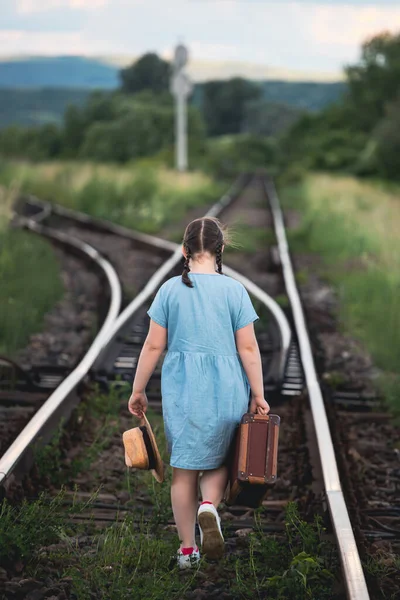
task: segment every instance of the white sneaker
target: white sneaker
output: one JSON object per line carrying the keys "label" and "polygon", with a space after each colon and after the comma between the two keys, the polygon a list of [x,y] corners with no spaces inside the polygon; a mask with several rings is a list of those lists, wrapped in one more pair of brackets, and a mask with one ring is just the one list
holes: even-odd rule
{"label": "white sneaker", "polygon": [[216,509],[212,504],[201,504],[198,511],[198,522],[200,531],[201,545],[202,552],[212,559],[220,558],[224,552],[224,540],[221,529],[220,518]]}
{"label": "white sneaker", "polygon": [[200,553],[197,547],[193,549],[192,553],[188,554],[183,554],[181,547],[177,553],[177,562],[179,569],[183,570],[197,567],[200,561]]}

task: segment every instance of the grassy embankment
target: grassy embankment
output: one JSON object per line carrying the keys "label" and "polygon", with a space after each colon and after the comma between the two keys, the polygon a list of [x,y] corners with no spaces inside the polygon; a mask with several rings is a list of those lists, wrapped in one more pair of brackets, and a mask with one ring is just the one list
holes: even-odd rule
{"label": "grassy embankment", "polygon": [[179,174],[149,161],[143,161],[132,166],[103,165],[88,163],[59,162],[32,164],[21,162],[9,163],[0,170],[0,184],[9,185],[13,182],[21,191],[33,194],[44,200],[61,204],[65,206],[139,230],[155,234],[163,227],[180,221],[191,208],[209,204],[217,200],[224,190],[209,177],[199,172]]}
{"label": "grassy embankment", "polygon": [[375,365],[383,372],[379,382],[385,395],[397,412],[400,408],[399,396],[400,386],[400,314],[398,303],[400,288],[400,188],[382,183],[364,182],[351,177],[317,174],[308,176],[301,184],[281,187],[280,194],[284,207],[297,209],[302,215],[300,227],[290,233],[292,249],[318,254],[321,260],[318,270],[323,277],[333,283],[339,295],[340,303],[340,317],[343,329],[361,341],[372,357]]}
{"label": "grassy embankment", "polygon": [[49,245],[31,234],[7,229],[11,215],[11,206],[15,191],[27,192],[46,200],[60,203],[66,206],[140,230],[155,233],[165,226],[179,222],[192,207],[212,203],[222,194],[222,188],[202,173],[177,174],[164,168],[143,164],[136,167],[124,167],[71,163],[46,163],[33,165],[25,162],[13,163],[4,163],[0,169],[0,235],[0,352],[10,355],[25,344],[32,333],[41,330],[44,315],[61,296],[62,291],[57,262]]}
{"label": "grassy embankment", "polygon": [[61,298],[62,290],[58,262],[49,243],[27,232],[9,229],[9,224],[12,214],[12,204],[14,196],[12,192],[0,186],[0,354],[11,355],[26,344],[30,334],[41,330],[45,313]]}

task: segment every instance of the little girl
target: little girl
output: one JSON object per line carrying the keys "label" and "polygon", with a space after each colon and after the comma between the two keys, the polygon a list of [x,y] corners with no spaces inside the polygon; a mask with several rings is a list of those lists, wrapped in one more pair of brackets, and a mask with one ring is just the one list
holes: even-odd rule
{"label": "little girl", "polygon": [[[217,507],[223,498],[227,483],[227,456],[235,429],[244,413],[250,411],[265,415],[270,410],[264,396],[261,360],[253,324],[258,318],[244,285],[222,274],[222,255],[225,243],[223,230],[218,220],[213,218],[203,218],[191,221],[185,232],[182,251],[185,259],[182,277],[172,277],[161,286],[148,312],[151,320],[148,335],[140,355],[129,405],[130,412],[140,418],[147,409],[146,386],[168,342],[168,350],[162,367],[162,400],[164,424],[170,452],[170,463],[173,468],[171,494],[172,508],[181,544],[177,554],[179,568],[187,568],[199,563],[200,553],[195,540],[196,514],[200,531],[202,552],[210,558],[218,558],[223,554],[224,544]],[[202,502],[198,508],[198,487],[200,487]]]}

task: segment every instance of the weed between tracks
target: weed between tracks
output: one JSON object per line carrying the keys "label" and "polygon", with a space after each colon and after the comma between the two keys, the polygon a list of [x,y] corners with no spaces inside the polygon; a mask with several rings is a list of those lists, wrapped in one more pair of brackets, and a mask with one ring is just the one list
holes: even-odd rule
{"label": "weed between tracks", "polygon": [[[69,461],[62,453],[52,452],[66,433],[60,430],[41,463],[44,474],[46,467],[57,472],[56,476],[48,474],[49,479],[66,487],[55,497],[43,496],[18,508],[3,504],[0,526],[0,547],[8,549],[1,556],[3,564],[12,572],[23,564],[23,576],[64,589],[68,598],[82,600],[97,598],[116,600],[134,597],[147,600],[205,598],[211,597],[233,599],[261,598],[330,599],[341,597],[335,594],[335,578],[338,568],[332,546],[325,542],[320,519],[309,525],[300,518],[295,503],[287,507],[285,534],[277,536],[266,535],[262,530],[263,507],[257,511],[253,531],[245,538],[226,528],[227,554],[220,563],[207,563],[204,559],[198,570],[188,573],[178,572],[173,560],[178,543],[170,506],[171,469],[167,470],[166,482],[157,485],[149,472],[133,472],[126,469],[123,462],[122,431],[133,424],[128,416],[117,418],[121,403],[121,391],[114,389],[107,395],[96,390],[74,416],[75,422],[88,424],[89,415],[93,421],[88,434],[78,430],[75,434],[90,453],[81,452]],[[95,519],[102,491],[112,491],[122,498],[113,523],[100,525]],[[150,411],[149,417],[162,454],[166,459],[166,447],[161,416]],[[110,479],[105,460],[111,453],[120,465],[119,480],[110,487],[100,485]],[[84,503],[74,483],[82,474],[86,482],[81,486],[87,490],[97,489]]]}
{"label": "weed between tracks", "polygon": [[[35,468],[39,477],[46,485],[59,486],[72,481],[80,474],[90,470],[95,460],[110,444],[119,429],[118,415],[119,411],[120,393],[118,388],[112,386],[109,393],[102,393],[98,386],[94,386],[87,396],[85,401],[80,403],[75,410],[67,427],[62,420],[56,433],[48,444],[43,446],[38,445],[35,455]],[[72,450],[75,446],[76,450]]]}
{"label": "weed between tracks", "polygon": [[271,536],[267,536],[256,526],[254,534],[250,535],[248,560],[236,561],[236,588],[243,598],[254,598],[254,590],[259,598],[308,599],[306,598],[330,599],[334,597],[333,585],[334,577],[332,570],[337,568],[336,559],[333,553],[333,547],[330,543],[323,541],[323,530],[320,519],[316,517],[313,524],[308,524],[300,518],[295,503],[289,503],[286,510],[285,540],[278,540]]}

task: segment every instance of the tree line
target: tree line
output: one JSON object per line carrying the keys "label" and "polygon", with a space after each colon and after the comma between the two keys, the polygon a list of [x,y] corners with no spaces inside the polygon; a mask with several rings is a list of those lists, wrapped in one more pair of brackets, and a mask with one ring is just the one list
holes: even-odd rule
{"label": "tree line", "polygon": [[[125,162],[131,160],[153,155],[163,149],[170,147],[173,142],[173,104],[168,94],[157,95],[150,91],[145,90],[133,95],[121,93],[93,92],[82,107],[71,105],[66,109],[62,125],[48,124],[38,127],[11,126],[0,130],[0,153],[7,157],[26,158],[37,161],[49,159],[87,159],[101,161]],[[204,127],[199,112],[193,108],[189,108],[189,119],[190,143],[193,151],[204,143]]]}
{"label": "tree line", "polygon": [[[126,162],[130,160],[154,155],[161,152],[172,152],[174,136],[174,100],[169,92],[171,65],[153,53],[147,53],[131,66],[120,71],[120,88],[115,92],[93,92],[83,106],[71,105],[66,109],[62,125],[48,124],[37,127],[10,126],[0,131],[0,153],[8,157],[25,157],[33,160],[81,158],[102,161]],[[208,137],[245,133],[257,135],[274,135],[291,126],[303,112],[296,108],[263,101],[262,86],[238,77],[227,81],[213,81],[197,86],[189,107],[189,147],[192,158],[205,152],[205,142]]]}
{"label": "tree line", "polygon": [[[343,171],[364,176],[378,176],[391,179],[400,179],[400,34],[383,33],[365,42],[359,62],[346,68],[346,92],[340,100],[317,113],[311,113],[284,105],[264,101],[263,85],[238,78],[222,81],[211,81],[196,87],[189,109],[189,147],[192,163],[203,166],[214,163],[217,174],[231,175],[237,170],[262,165],[273,165],[278,169],[292,168]],[[59,158],[122,162],[159,154],[172,162],[174,133],[174,110],[173,99],[169,92],[170,64],[153,53],[148,53],[120,72],[120,88],[114,93],[94,92],[82,107],[68,106],[61,126],[49,124],[34,128],[9,127],[0,131],[0,154],[6,157],[25,157],[35,160]]]}
{"label": "tree line", "polygon": [[361,59],[357,64],[348,66],[345,70],[347,82],[347,91],[342,100],[315,115],[308,114],[302,117],[284,137],[280,145],[282,161],[287,165],[293,164],[300,165],[305,169],[319,169],[343,171],[362,176],[378,176],[390,179],[400,179],[400,34],[382,33],[365,42],[362,47]]}

